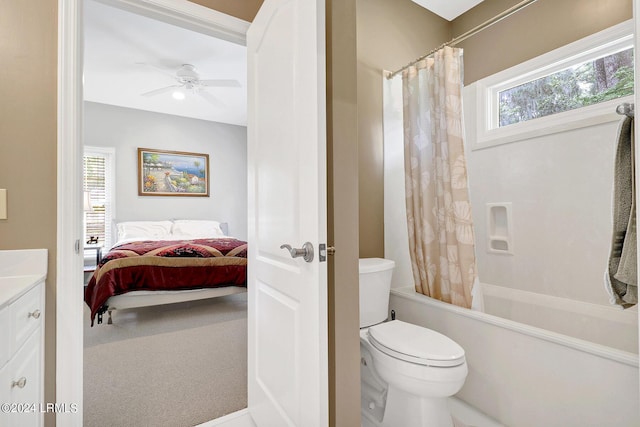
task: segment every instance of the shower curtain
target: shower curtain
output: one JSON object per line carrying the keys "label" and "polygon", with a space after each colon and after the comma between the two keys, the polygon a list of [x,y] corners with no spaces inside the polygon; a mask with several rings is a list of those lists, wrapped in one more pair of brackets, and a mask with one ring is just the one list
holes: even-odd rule
{"label": "shower curtain", "polygon": [[462,49],[445,47],[432,56],[404,70],[402,75],[403,97],[405,182],[407,217],[411,261],[416,291],[433,298],[471,309],[473,286],[478,283],[474,243],[474,232],[468,191],[466,162],[464,154],[462,104]]}

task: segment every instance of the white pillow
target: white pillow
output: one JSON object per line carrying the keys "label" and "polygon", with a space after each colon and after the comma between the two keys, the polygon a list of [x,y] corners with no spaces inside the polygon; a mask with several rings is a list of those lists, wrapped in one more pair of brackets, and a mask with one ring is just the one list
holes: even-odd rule
{"label": "white pillow", "polygon": [[118,236],[118,241],[135,239],[146,240],[160,240],[165,239],[169,240],[171,237],[170,232],[171,234],[172,221],[130,221],[128,222],[121,222],[117,224]]}
{"label": "white pillow", "polygon": [[226,237],[222,230],[219,222],[206,220],[174,220],[171,232],[174,238],[190,239],[207,238],[213,238]]}

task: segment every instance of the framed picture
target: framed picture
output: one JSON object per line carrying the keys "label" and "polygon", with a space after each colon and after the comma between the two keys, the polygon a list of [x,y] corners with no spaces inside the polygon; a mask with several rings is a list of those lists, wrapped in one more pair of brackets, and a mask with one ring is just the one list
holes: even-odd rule
{"label": "framed picture", "polygon": [[138,195],[143,196],[170,196],[209,197],[209,158],[208,154],[195,153],[138,148]]}

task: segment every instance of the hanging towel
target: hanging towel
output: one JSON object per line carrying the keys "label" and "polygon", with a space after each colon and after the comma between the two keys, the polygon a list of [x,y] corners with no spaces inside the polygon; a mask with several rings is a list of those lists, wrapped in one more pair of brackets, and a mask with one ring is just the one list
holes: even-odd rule
{"label": "hanging towel", "polygon": [[611,303],[619,305],[623,308],[629,308],[637,303],[637,260],[635,208],[635,190],[634,139],[633,135],[634,129],[633,118],[626,116],[620,124],[614,171],[614,184],[612,204],[613,224],[613,232],[607,271],[605,275],[605,284]]}

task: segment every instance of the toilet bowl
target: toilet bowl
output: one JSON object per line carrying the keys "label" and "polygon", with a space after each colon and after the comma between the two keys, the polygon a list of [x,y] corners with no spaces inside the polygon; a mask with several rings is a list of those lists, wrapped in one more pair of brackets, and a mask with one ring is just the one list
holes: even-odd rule
{"label": "toilet bowl", "polygon": [[[361,362],[361,404],[364,426],[383,427],[448,427],[453,426],[447,399],[462,388],[468,372],[464,351],[458,344],[444,335],[426,328],[396,320],[384,322],[387,316],[391,274],[394,265],[393,261],[381,259],[360,259],[361,328],[360,332]],[[362,309],[368,299],[375,309]],[[375,304],[371,302],[372,297],[376,299]],[[363,312],[366,317],[363,322]]]}
{"label": "toilet bowl", "polygon": [[367,390],[363,386],[363,413],[381,426],[423,427],[428,426],[447,427],[453,425],[447,402],[447,398],[455,394],[462,388],[468,372],[463,349],[447,337],[434,331],[414,325],[395,320],[360,330],[362,359],[371,371],[368,381],[373,377],[382,387],[386,386],[386,395],[384,411],[372,411],[372,401],[367,394]]}

